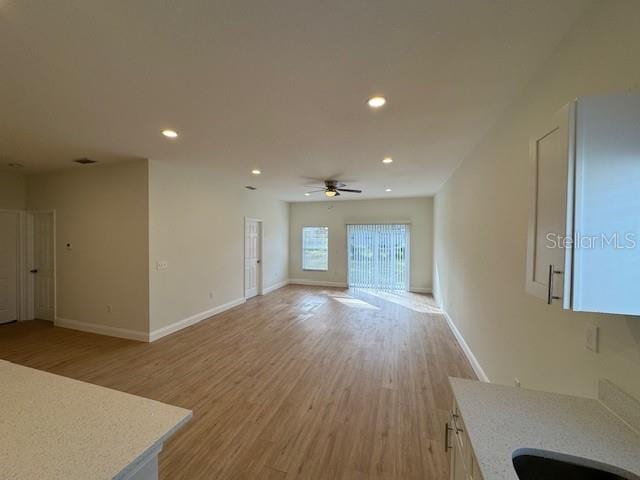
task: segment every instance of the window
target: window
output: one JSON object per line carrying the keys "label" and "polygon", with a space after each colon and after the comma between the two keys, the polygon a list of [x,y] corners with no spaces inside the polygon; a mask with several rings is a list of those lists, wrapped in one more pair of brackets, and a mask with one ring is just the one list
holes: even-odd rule
{"label": "window", "polygon": [[402,224],[376,224],[372,225],[348,225],[347,229],[348,237],[348,278],[350,287],[406,291],[409,271],[408,257],[409,251],[409,226]]}
{"label": "window", "polygon": [[302,232],[302,270],[328,271],[328,227],[303,227]]}

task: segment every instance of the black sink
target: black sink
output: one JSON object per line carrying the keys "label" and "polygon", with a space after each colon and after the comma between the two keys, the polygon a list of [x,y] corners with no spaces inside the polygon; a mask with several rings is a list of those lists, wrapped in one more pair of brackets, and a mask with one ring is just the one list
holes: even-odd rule
{"label": "black sink", "polygon": [[[583,465],[579,464],[580,460],[569,456],[565,459],[550,458],[543,453],[526,453],[518,454],[517,451],[513,458],[513,465],[520,480],[634,480],[639,477],[631,473],[621,472],[614,473],[616,469],[603,466],[602,468]],[[559,457],[559,454],[553,454],[554,457]]]}

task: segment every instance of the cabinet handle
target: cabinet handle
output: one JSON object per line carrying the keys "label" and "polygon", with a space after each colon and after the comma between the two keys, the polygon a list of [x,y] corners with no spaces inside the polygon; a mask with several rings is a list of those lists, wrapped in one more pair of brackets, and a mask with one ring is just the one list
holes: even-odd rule
{"label": "cabinet handle", "polygon": [[445,447],[445,452],[446,452],[451,448],[449,444],[449,432],[453,430],[450,426],[448,421],[445,424],[445,437],[444,441]]}
{"label": "cabinet handle", "polygon": [[552,264],[549,265],[548,282],[548,287],[547,302],[550,306],[554,300],[558,300],[562,298],[561,297],[553,295],[553,283],[555,274],[563,274],[564,272],[559,270],[555,270]]}
{"label": "cabinet handle", "polygon": [[458,428],[458,424],[457,420],[459,417],[459,415],[452,412],[451,413],[451,422],[453,425],[453,431],[454,429],[456,434],[464,431],[463,430],[463,429],[459,427]]}

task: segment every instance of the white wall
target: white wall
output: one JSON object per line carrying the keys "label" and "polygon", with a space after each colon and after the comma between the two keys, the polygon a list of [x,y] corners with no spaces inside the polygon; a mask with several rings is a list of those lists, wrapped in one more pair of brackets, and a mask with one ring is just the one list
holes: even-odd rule
{"label": "white wall", "polygon": [[0,209],[18,210],[22,210],[26,208],[26,177],[22,174],[11,172],[0,172]]}
{"label": "white wall", "polygon": [[[56,210],[57,316],[64,319],[102,326],[125,329],[145,334],[148,330],[148,181],[146,159],[107,165],[80,166],[44,174],[28,176],[28,208],[36,210]],[[73,244],[73,249],[67,252],[65,245],[69,242]],[[107,305],[112,305],[112,311],[108,312]]]}
{"label": "white wall", "polygon": [[[598,378],[609,378],[633,395],[640,397],[640,318],[571,313],[526,294],[524,289],[528,202],[528,137],[560,107],[580,95],[640,89],[640,1],[611,0],[597,3],[576,25],[521,97],[504,115],[491,134],[467,158],[435,197],[435,271],[436,295],[459,329],[491,380],[509,385],[517,376],[524,386],[595,397]],[[590,352],[584,348],[585,326],[589,321],[600,326],[600,353]]]}
{"label": "white wall", "polygon": [[[151,331],[157,330],[194,315],[243,298],[244,294],[244,216],[263,219],[264,243],[263,266],[265,288],[286,281],[288,272],[288,228],[289,216],[288,205],[256,191],[249,191],[243,188],[243,184],[223,178],[209,167],[186,166],[151,161],[149,170],[150,220],[149,230],[150,236],[150,299]],[[168,261],[168,270],[156,270],[156,261]]]}
{"label": "white wall", "polygon": [[[417,198],[370,200],[350,200],[294,203],[290,204],[290,239],[289,276],[292,281],[300,280],[341,285],[347,285],[347,256],[346,223],[370,223],[407,222],[411,223],[410,256],[410,272],[411,276],[410,287],[417,291],[430,291],[432,286],[433,230],[433,197]],[[303,226],[329,226],[329,270],[325,272],[302,271],[301,233]]]}

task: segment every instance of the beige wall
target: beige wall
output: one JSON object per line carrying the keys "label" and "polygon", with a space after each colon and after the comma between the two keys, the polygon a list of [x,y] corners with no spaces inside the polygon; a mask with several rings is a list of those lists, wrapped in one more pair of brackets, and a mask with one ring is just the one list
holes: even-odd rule
{"label": "beige wall", "polygon": [[[509,384],[518,376],[523,386],[591,396],[596,395],[596,383],[599,378],[609,378],[635,396],[640,397],[640,318],[575,313],[563,311],[525,293],[524,285],[528,205],[528,137],[561,106],[579,95],[640,89],[640,3],[634,0],[624,1],[613,0],[598,3],[576,26],[522,96],[503,117],[485,141],[473,151],[435,197],[435,278],[437,295],[492,381]],[[590,352],[584,348],[585,326],[590,321],[600,326],[600,353]]]}
{"label": "beige wall", "polygon": [[[153,161],[150,164],[150,291],[151,331],[155,330],[200,313],[242,298],[244,293],[244,217],[261,218],[264,222],[264,253],[263,258],[264,286],[268,287],[286,280],[288,268],[288,205],[256,191],[245,190],[241,182],[230,182],[208,167],[182,166]],[[156,270],[156,261],[168,261],[168,270]]]}
{"label": "beige wall", "polygon": [[0,209],[4,209],[21,210],[26,208],[26,177],[22,174],[11,172],[0,172]]}
{"label": "beige wall", "polygon": [[[418,198],[374,200],[355,200],[294,203],[290,204],[290,242],[289,279],[347,284],[346,223],[364,223],[407,222],[411,223],[410,256],[411,289],[430,290],[432,285],[433,199],[428,197]],[[317,272],[303,271],[301,264],[301,232],[303,226],[329,226],[329,270],[325,272]]]}
{"label": "beige wall", "polygon": [[[148,329],[148,187],[147,162],[143,160],[109,165],[96,165],[77,167],[28,177],[28,208],[38,210],[54,209],[56,213],[57,309],[57,316],[65,319],[146,333]],[[64,246],[69,242],[74,245],[69,252]],[[112,305],[112,311],[108,312],[107,305]]]}

